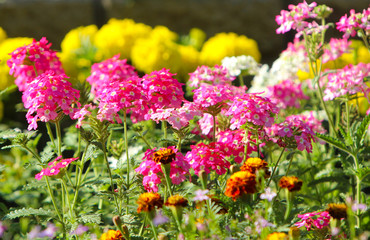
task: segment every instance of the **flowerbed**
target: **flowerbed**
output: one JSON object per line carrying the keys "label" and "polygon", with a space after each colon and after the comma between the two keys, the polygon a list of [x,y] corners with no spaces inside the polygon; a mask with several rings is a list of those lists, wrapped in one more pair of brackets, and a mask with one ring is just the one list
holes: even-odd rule
{"label": "flowerbed", "polygon": [[[4,117],[0,135],[2,147],[0,159],[1,183],[0,237],[5,239],[207,239],[366,239],[370,236],[369,191],[369,102],[370,86],[367,81],[370,71],[370,7],[357,14],[352,10],[335,23],[324,22],[333,10],[327,6],[304,2],[283,11],[276,18],[278,35],[295,30],[295,39],[271,66],[259,63],[260,55],[256,41],[231,33],[220,33],[207,40],[201,29],[192,29],[187,36],[180,36],[163,26],[151,27],[126,19],[113,19],[99,29],[95,26],[76,28],[66,35],[59,52],[54,51],[45,37],[38,41],[25,38],[7,39],[5,32],[0,32],[0,47],[2,83],[1,99],[8,104],[16,92],[21,94],[22,106],[13,106],[26,113],[27,130],[16,128],[23,125]],[[326,33],[335,29],[344,33],[341,39],[327,39]]]}

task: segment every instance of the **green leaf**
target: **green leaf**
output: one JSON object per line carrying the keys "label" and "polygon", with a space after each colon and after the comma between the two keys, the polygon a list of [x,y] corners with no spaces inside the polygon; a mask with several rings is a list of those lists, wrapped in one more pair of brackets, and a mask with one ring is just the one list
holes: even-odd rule
{"label": "green leaf", "polygon": [[42,208],[37,209],[31,208],[23,208],[21,209],[20,209],[12,211],[5,216],[5,219],[13,219],[21,217],[30,216],[48,216],[54,218],[55,216],[55,214],[50,210],[46,210]]}
{"label": "green leaf", "polygon": [[10,86],[0,92],[0,99],[2,96],[15,91],[17,88],[18,87],[14,84]]}
{"label": "green leaf", "polygon": [[86,223],[91,223],[100,224],[101,222],[101,215],[99,214],[84,214],[86,215],[82,215],[77,219],[79,222]]}
{"label": "green leaf", "polygon": [[316,133],[316,136],[322,140],[334,146],[339,149],[344,151],[352,155],[352,153],[343,142],[336,138],[326,135],[318,133]]}
{"label": "green leaf", "polygon": [[363,120],[357,130],[356,135],[356,143],[357,147],[358,147],[363,144],[363,142],[365,138],[368,128],[368,127],[370,123],[370,114],[368,114]]}

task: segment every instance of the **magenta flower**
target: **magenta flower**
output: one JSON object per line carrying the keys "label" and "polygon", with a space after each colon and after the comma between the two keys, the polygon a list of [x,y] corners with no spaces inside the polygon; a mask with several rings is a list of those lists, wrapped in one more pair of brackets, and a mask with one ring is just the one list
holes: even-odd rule
{"label": "magenta flower", "polygon": [[272,141],[277,143],[281,147],[291,148],[295,149],[296,148],[301,151],[305,150],[305,148],[308,153],[312,152],[312,141],[315,141],[315,133],[311,129],[308,124],[302,121],[297,118],[292,117],[282,122],[284,123],[275,124],[271,127],[266,129],[266,130]]}
{"label": "magenta flower", "polygon": [[311,230],[311,228],[316,227],[317,229],[321,229],[324,227],[329,225],[330,220],[330,216],[328,212],[326,211],[322,211],[324,212],[314,212],[303,214],[298,214],[297,216],[303,220],[294,224],[296,225],[294,226],[300,227],[305,226],[308,232],[309,231]]}
{"label": "magenta flower", "polygon": [[324,52],[322,57],[323,59],[323,63],[327,63],[326,62],[335,60],[345,53],[349,53],[350,51],[350,42],[346,39],[339,39],[331,38],[326,48],[324,48]]}
{"label": "magenta flower", "polygon": [[41,172],[35,175],[35,179],[40,180],[41,180],[43,176],[57,176],[60,172],[65,170],[69,165],[69,164],[78,159],[79,158],[74,158],[62,159],[62,156],[58,156],[58,157],[48,164],[49,167],[42,169]]}
{"label": "magenta flower", "polygon": [[212,85],[231,85],[232,81],[235,80],[235,77],[229,75],[227,68],[223,66],[216,65],[212,68],[207,66],[199,66],[194,72],[189,74],[190,75],[189,82],[189,86],[194,87],[198,87],[204,83]]}
{"label": "magenta flower", "polygon": [[270,98],[278,107],[285,109],[289,107],[301,108],[300,102],[300,100],[306,99],[310,98],[304,94],[302,90],[302,86],[301,84],[297,84],[294,82],[290,80],[285,80],[280,83],[273,86],[269,86],[267,92],[266,97]]}
{"label": "magenta flower", "polygon": [[370,29],[370,6],[368,9],[364,9],[362,13],[356,13],[354,9],[350,9],[350,15],[348,18],[346,14],[340,18],[339,22],[336,23],[337,27],[337,28],[340,32],[344,32],[343,38],[349,39],[347,38],[356,36],[357,32],[362,30],[366,33],[368,33]]}
{"label": "magenta flower", "polygon": [[322,125],[323,120],[320,120],[315,117],[313,111],[311,111],[306,114],[292,115],[291,115],[286,118],[286,120],[290,121],[294,121],[296,119],[306,123],[312,131],[323,134],[327,132],[326,131],[324,127]]}
{"label": "magenta flower", "polygon": [[229,110],[224,114],[228,116],[232,116],[230,129],[237,129],[247,124],[252,125],[260,129],[265,126],[266,127],[270,127],[274,121],[274,117],[279,111],[276,105],[269,99],[265,97],[259,96],[256,94],[246,94],[239,96],[235,97],[230,106]]}
{"label": "magenta flower", "polygon": [[222,150],[223,145],[217,143],[213,142],[209,144],[200,143],[191,146],[191,151],[187,152],[185,157],[186,159],[194,170],[197,175],[199,174],[199,171],[204,170],[207,174],[211,172],[211,170],[215,171],[217,174],[221,175],[226,173],[228,168],[230,167],[230,163],[226,160]]}
{"label": "magenta flower", "polygon": [[11,58],[6,62],[10,69],[9,73],[15,77],[15,83],[18,87],[21,92],[25,91],[28,87],[28,85],[33,79],[41,74],[46,72],[50,70],[54,71],[57,75],[64,74],[61,63],[56,54],[56,52],[50,49],[52,43],[48,43],[47,39],[44,37],[39,41],[33,40],[33,43],[16,49],[16,50],[11,53],[10,52]]}
{"label": "magenta flower", "polygon": [[119,57],[120,55],[118,54],[107,60],[97,63],[93,64],[91,68],[91,75],[85,80],[91,84],[91,93],[97,97],[104,97],[104,94],[100,96],[106,85],[108,85],[113,82],[123,82],[127,79],[133,77],[139,77],[134,67],[128,64],[126,59],[120,60]]}
{"label": "magenta flower", "polygon": [[36,77],[33,81],[29,82],[26,89],[23,93],[22,99],[25,107],[28,111],[26,117],[29,124],[28,130],[37,129],[37,121],[41,121],[45,122],[57,120],[62,112],[72,118],[77,110],[74,106],[80,107],[80,103],[78,101],[80,96],[78,90],[73,89],[71,83],[66,80],[67,76],[64,74],[57,74],[52,71],[49,71]]}
{"label": "magenta flower", "polygon": [[[156,192],[158,191],[158,185],[162,182],[163,174],[160,161],[159,163],[154,161],[154,153],[157,152],[154,147],[154,149],[148,149],[145,153],[143,160],[139,167],[135,169],[136,172],[144,176],[143,181],[143,186],[147,191]],[[171,147],[162,148],[157,151],[168,149],[174,151],[176,155],[174,160],[170,162],[170,173],[169,173],[171,181],[173,184],[177,185],[184,181],[189,173],[190,167],[188,163],[185,159],[181,152],[178,151],[175,146],[169,146]]]}
{"label": "magenta flower", "polygon": [[329,73],[327,76],[328,81],[324,93],[325,96],[323,97],[324,101],[329,101],[341,96],[350,95],[355,94],[361,92],[367,97],[370,92],[370,89],[364,81],[365,77],[369,76],[370,72],[370,63],[366,64],[362,63],[357,64],[359,65],[348,65],[334,73]]}

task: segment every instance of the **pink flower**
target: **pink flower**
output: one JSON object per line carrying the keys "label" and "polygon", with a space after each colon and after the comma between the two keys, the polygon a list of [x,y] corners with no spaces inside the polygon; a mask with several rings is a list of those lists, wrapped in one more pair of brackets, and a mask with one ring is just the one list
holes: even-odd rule
{"label": "pink flower", "polygon": [[330,220],[330,216],[328,212],[326,211],[322,211],[324,212],[314,212],[303,214],[298,214],[297,216],[303,220],[294,224],[296,225],[294,226],[300,227],[305,226],[308,232],[309,231],[310,231],[312,227],[317,227],[315,228],[321,229],[324,227],[329,225]]}
{"label": "pink flower", "polygon": [[267,91],[266,97],[270,98],[273,102],[277,104],[277,106],[286,109],[284,108],[291,107],[300,108],[300,100],[306,99],[310,98],[304,94],[302,90],[301,84],[297,84],[294,82],[290,80],[285,80],[280,83],[273,86],[269,86],[268,89],[268,93]]}
{"label": "pink flower", "polygon": [[197,175],[199,174],[199,171],[204,170],[208,174],[213,169],[217,174],[221,175],[226,173],[228,168],[230,167],[230,163],[226,160],[222,150],[222,146],[218,143],[213,142],[209,144],[200,143],[191,146],[191,151],[187,152],[185,157],[186,159],[194,170]]}
{"label": "pink flower", "polygon": [[29,124],[28,130],[37,129],[37,121],[41,121],[46,122],[55,120],[60,116],[61,112],[73,118],[77,109],[72,107],[73,105],[80,106],[78,100],[80,96],[78,90],[73,89],[71,83],[66,80],[67,76],[64,74],[57,74],[52,71],[49,71],[36,77],[33,81],[29,82],[26,89],[23,93],[22,98],[24,106],[28,110],[26,117]]}
{"label": "pink flower", "polygon": [[11,57],[7,62],[10,69],[10,74],[16,78],[15,83],[18,87],[21,92],[25,91],[27,89],[28,85],[34,78],[47,71],[51,70],[57,74],[64,74],[61,63],[56,54],[56,52],[50,49],[52,43],[48,43],[47,39],[44,37],[39,41],[33,40],[33,43],[16,49],[16,50],[10,53]]}
{"label": "pink flower", "polygon": [[350,15],[348,18],[346,14],[340,18],[339,22],[336,23],[337,27],[337,28],[340,32],[344,32],[343,38],[349,39],[347,38],[352,37],[354,37],[358,31],[363,30],[367,35],[370,28],[370,6],[368,9],[364,9],[362,13],[356,13],[354,9],[350,9]]}
{"label": "pink flower", "polygon": [[265,126],[269,127],[273,124],[274,120],[274,116],[278,113],[278,109],[276,105],[269,99],[265,97],[259,96],[256,94],[245,94],[240,96],[236,96],[230,105],[229,110],[224,114],[227,116],[231,116],[231,124],[230,128],[235,129],[239,128],[247,124],[252,125],[260,129]]}
{"label": "pink flower", "polygon": [[62,171],[67,168],[70,163],[78,159],[79,158],[74,158],[62,159],[62,156],[59,156],[47,165],[50,167],[42,169],[41,172],[35,175],[35,179],[40,180],[41,180],[43,176],[55,176],[57,175]]}
{"label": "pink flower", "polygon": [[[143,184],[144,188],[148,191],[157,192],[158,190],[158,185],[162,182],[161,178],[163,178],[163,172],[161,167],[161,163],[156,163],[153,159],[153,155],[156,151],[154,147],[154,149],[148,149],[145,153],[143,159],[144,160],[135,171],[140,174],[144,176],[143,180]],[[175,146],[171,146],[166,149],[171,149],[176,153],[176,157],[170,164],[170,178],[173,184],[177,185],[184,181],[189,173],[190,166],[183,156],[181,152],[178,151]],[[162,148],[158,150],[162,150],[166,148]]]}
{"label": "pink flower", "polygon": [[362,63],[357,64],[359,65],[348,65],[334,73],[329,73],[327,76],[328,81],[324,93],[325,96],[323,97],[324,101],[329,101],[341,96],[356,94],[356,93],[361,92],[366,96],[370,93],[370,89],[364,81],[365,77],[369,76],[370,72],[370,63],[366,64]]}
{"label": "pink flower", "polygon": [[345,53],[351,52],[350,51],[350,42],[346,39],[339,39],[331,38],[330,43],[329,41],[328,47],[324,49],[323,58],[323,63],[327,63],[326,62],[335,60]]}
{"label": "pink flower", "polygon": [[128,64],[126,59],[120,60],[119,57],[119,53],[111,58],[101,62],[93,64],[91,68],[91,75],[85,80],[91,84],[91,93],[97,97],[104,97],[104,95],[100,96],[104,90],[106,85],[108,85],[113,82],[123,82],[129,78],[134,77],[138,77],[138,75],[135,71],[134,67]]}
{"label": "pink flower", "polygon": [[320,120],[315,117],[313,111],[311,111],[306,114],[291,115],[286,118],[286,120],[290,121],[294,121],[296,119],[306,123],[312,131],[323,134],[327,132],[326,131],[324,127],[322,125],[323,120]]}
{"label": "pink flower", "polygon": [[199,66],[194,72],[189,74],[190,75],[189,82],[189,86],[194,87],[199,87],[201,84],[206,83],[212,85],[231,85],[231,82],[236,78],[232,76],[229,76],[227,68],[223,66],[216,65],[212,68],[207,66]]}
{"label": "pink flower", "polygon": [[87,108],[94,109],[95,109],[95,106],[92,106],[92,104],[86,104],[86,105],[82,107],[82,108],[75,112],[74,116],[73,114],[73,119],[78,119],[78,121],[76,125],[77,128],[80,128],[82,124],[85,117],[85,116],[90,115],[91,115],[91,112],[87,110],[89,109]]}

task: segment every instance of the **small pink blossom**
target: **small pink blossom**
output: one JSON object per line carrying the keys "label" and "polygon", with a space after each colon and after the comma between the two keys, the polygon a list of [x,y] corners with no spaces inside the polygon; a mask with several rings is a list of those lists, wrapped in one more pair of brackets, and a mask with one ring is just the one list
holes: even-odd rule
{"label": "small pink blossom", "polygon": [[307,230],[308,231],[309,231],[314,227],[321,229],[324,227],[329,225],[330,220],[330,216],[328,212],[326,211],[322,211],[324,212],[314,212],[303,214],[298,214],[297,216],[303,220],[294,224],[296,225],[294,226],[300,227],[305,226]]}
{"label": "small pink blossom", "polygon": [[234,95],[229,86],[225,85],[209,85],[203,84],[205,85],[201,85],[198,89],[193,89],[194,95],[194,102],[201,110],[202,108],[204,112],[209,112],[210,114],[214,114],[213,113],[212,109],[224,106],[226,106],[226,102],[230,101],[233,97]]}
{"label": "small pink blossom", "polygon": [[232,76],[229,76],[227,68],[223,66],[216,65],[212,68],[207,66],[199,66],[194,72],[189,74],[190,75],[189,82],[189,86],[194,87],[198,87],[203,84],[206,83],[212,85],[231,85],[231,82],[236,78]]}
{"label": "small pink blossom", "polygon": [[337,27],[337,28],[340,32],[344,32],[343,38],[355,37],[357,33],[357,32],[362,30],[367,34],[369,33],[370,27],[370,6],[368,9],[364,9],[362,13],[356,13],[354,9],[350,9],[350,14],[348,17],[347,14],[346,14],[340,18],[339,22],[336,23]]}
{"label": "small pink blossom", "polygon": [[326,62],[335,60],[345,53],[349,53],[350,51],[350,44],[351,42],[346,39],[339,39],[331,38],[326,48],[324,48],[324,52],[322,57],[323,59],[323,63],[327,63]]}
{"label": "small pink blossom", "polygon": [[59,156],[52,161],[53,162],[48,163],[48,165],[49,167],[42,169],[41,172],[35,175],[35,179],[40,180],[41,180],[43,176],[55,176],[59,174],[60,172],[68,167],[70,163],[78,159],[79,158],[74,158],[62,159],[62,156]]}

